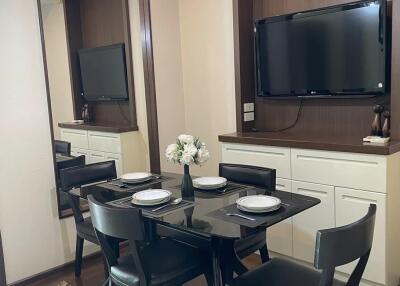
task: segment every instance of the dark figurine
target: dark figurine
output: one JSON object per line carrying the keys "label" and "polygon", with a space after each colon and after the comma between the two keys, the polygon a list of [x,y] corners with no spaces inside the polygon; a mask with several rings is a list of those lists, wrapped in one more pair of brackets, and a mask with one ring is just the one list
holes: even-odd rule
{"label": "dark figurine", "polygon": [[383,112],[384,124],[383,122],[382,133],[382,137],[387,138],[391,137],[390,136],[390,111],[387,110]]}
{"label": "dark figurine", "polygon": [[374,119],[372,123],[371,130],[371,136],[377,136],[381,137],[382,135],[382,128],[381,119],[381,115],[384,110],[384,107],[381,105],[375,105],[373,110],[375,114]]}
{"label": "dark figurine", "polygon": [[88,104],[86,102],[82,108],[82,121],[83,119],[85,123],[92,121],[91,120],[91,115],[90,113]]}

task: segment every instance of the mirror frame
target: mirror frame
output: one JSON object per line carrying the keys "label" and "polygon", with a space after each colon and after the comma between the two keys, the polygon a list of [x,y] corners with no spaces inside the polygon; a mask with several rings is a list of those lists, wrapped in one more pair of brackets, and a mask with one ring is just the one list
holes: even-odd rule
{"label": "mirror frame", "polygon": [[[140,17],[141,41],[143,59],[143,63],[145,90],[145,97],[147,117],[149,153],[150,163],[150,171],[154,173],[161,173],[160,160],[159,141],[158,126],[157,107],[155,83],[153,49],[151,23],[151,19],[150,0],[139,0]],[[43,20],[41,6],[41,0],[37,0],[37,4],[40,32],[45,81],[47,101],[52,150],[54,175],[56,186],[57,189],[57,173],[56,156],[54,144],[54,129],[52,115],[52,110],[49,83],[47,59],[45,47],[45,41],[43,25]],[[72,209],[62,211],[59,207],[59,193],[56,188],[57,205],[58,215],[61,219],[73,216]],[[82,210],[88,212],[90,207],[85,206]],[[128,0],[120,0],[126,2],[126,7],[130,7]],[[64,5],[65,0],[62,0],[62,4]]]}

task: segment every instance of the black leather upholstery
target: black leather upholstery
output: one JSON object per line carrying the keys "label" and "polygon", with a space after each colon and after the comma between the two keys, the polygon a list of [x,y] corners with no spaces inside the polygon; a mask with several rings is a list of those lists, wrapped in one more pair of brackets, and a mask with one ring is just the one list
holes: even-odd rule
{"label": "black leather upholstery", "polygon": [[[272,192],[276,190],[276,170],[262,167],[221,163],[219,166],[219,175],[227,179],[227,180],[243,184],[247,184],[264,189],[268,192]],[[239,258],[245,258],[259,249],[262,261],[263,262],[267,262],[269,258],[266,241],[266,232],[261,232],[245,239],[239,240],[235,243],[235,249]]]}
{"label": "black leather upholstery", "polygon": [[56,140],[54,140],[55,150],[56,153],[59,154],[66,156],[70,156],[71,154],[71,143],[66,141]]}
{"label": "black leather upholstery", "polygon": [[[202,274],[205,274],[210,282],[211,273],[207,253],[201,252],[196,248],[183,243],[165,238],[149,242],[145,241],[146,235],[141,210],[134,208],[118,208],[100,203],[92,196],[88,196],[89,204],[95,230],[97,236],[110,269],[110,276],[111,282],[115,285],[127,286],[168,285],[181,285]],[[127,239],[129,243],[130,254],[117,260],[110,244],[110,238],[117,239]]]}
{"label": "black leather upholstery", "polygon": [[[314,264],[316,270],[296,263],[292,261],[276,258],[269,261],[253,271],[248,272],[234,280],[230,285],[235,286],[324,286],[339,285],[358,286],[360,282],[368,260],[372,245],[372,240],[374,229],[376,210],[376,205],[371,205],[366,216],[360,220],[352,224],[341,227],[319,231],[317,234]],[[358,259],[358,262],[347,283],[340,282],[334,279],[335,268]],[[316,269],[323,270],[318,272]]]}
{"label": "black leather upholstery", "polygon": [[[274,258],[269,261],[258,268],[241,276],[234,280],[231,286],[287,286],[291,285],[296,286],[318,286],[322,274],[319,271],[306,267],[290,261],[278,258]],[[343,282],[335,281],[333,285],[346,285]]]}
{"label": "black leather upholstery", "polygon": [[[99,163],[73,167],[59,170],[60,174],[61,189],[67,196],[74,216],[77,234],[76,244],[75,265],[75,274],[78,278],[81,273],[81,268],[84,240],[87,240],[95,244],[100,244],[97,238],[90,218],[84,218],[80,208],[80,201],[79,197],[71,195],[69,192],[71,189],[81,187],[81,186],[97,182],[111,180],[117,178],[115,163],[114,161],[108,161]],[[117,241],[114,247],[117,254],[119,246]]]}
{"label": "black leather upholstery", "polygon": [[[169,239],[162,239],[143,248],[142,253],[144,268],[149,270],[150,276],[150,285],[178,285],[187,281],[185,276],[190,277],[194,273],[202,274],[202,265],[206,262],[204,258],[197,249]],[[117,285],[139,285],[140,278],[137,274],[132,255],[128,255],[120,258],[117,265],[111,267],[110,274],[113,280],[117,281]]]}
{"label": "black leather upholstery", "polygon": [[219,166],[219,175],[231,181],[240,183],[247,184],[263,188],[271,192],[276,190],[276,170],[272,169],[254,166],[241,165],[235,164],[229,164],[221,163]]}

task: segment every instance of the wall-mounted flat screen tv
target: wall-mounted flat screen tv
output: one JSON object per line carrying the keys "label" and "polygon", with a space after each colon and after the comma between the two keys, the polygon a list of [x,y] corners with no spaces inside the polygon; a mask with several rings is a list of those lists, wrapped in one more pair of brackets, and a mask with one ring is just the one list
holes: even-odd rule
{"label": "wall-mounted flat screen tv", "polygon": [[128,98],[127,77],[124,44],[114,44],[116,45],[105,46],[87,49],[83,49],[78,51],[80,67],[82,90],[83,97],[88,101],[99,101],[122,100],[127,100]]}
{"label": "wall-mounted flat screen tv", "polygon": [[262,96],[274,98],[340,96],[352,97],[382,95],[387,92],[386,81],[387,60],[386,43],[386,1],[362,1],[316,10],[269,18],[257,21],[255,25],[256,83],[258,96]]}

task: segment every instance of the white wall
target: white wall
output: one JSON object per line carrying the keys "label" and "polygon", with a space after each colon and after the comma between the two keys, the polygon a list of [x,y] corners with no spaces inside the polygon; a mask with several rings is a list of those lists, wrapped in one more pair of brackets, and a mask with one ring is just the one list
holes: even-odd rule
{"label": "white wall", "polygon": [[54,134],[55,139],[61,139],[60,127],[58,127],[58,123],[65,122],[69,122],[74,119],[72,93],[71,82],[69,68],[69,62],[67,45],[64,9],[62,1],[54,1],[42,1],[42,7],[43,25],[45,38],[46,54],[48,71],[51,102]]}
{"label": "white wall", "polygon": [[2,0],[0,4],[0,37],[5,39],[0,47],[0,81],[2,102],[0,116],[2,139],[0,145],[1,158],[0,179],[2,183],[0,194],[1,232],[2,230],[7,279],[10,283],[56,266],[72,259],[74,250],[74,228],[72,219],[59,220],[56,207],[54,175],[53,170],[49,124],[38,19],[36,1],[14,0]]}
{"label": "white wall", "polygon": [[[1,137],[0,144],[0,179],[2,183],[0,191],[0,227],[2,234],[8,284],[73,260],[75,248],[75,228],[72,218],[60,220],[58,218],[55,194],[55,186],[51,152],[51,145],[40,36],[36,0],[1,0],[0,5],[0,38],[5,39],[0,46],[0,85],[1,89],[0,122]],[[144,85],[140,80],[140,62],[135,62],[135,82],[138,86],[136,93],[139,124],[144,143],[147,137],[146,115],[143,106]],[[139,17],[131,17],[133,26],[139,26]],[[131,9],[137,10],[137,0],[130,0]],[[135,32],[133,42],[140,41],[140,33]],[[135,44],[137,54],[141,54],[139,42]],[[98,249],[92,246],[85,249],[85,253]],[[146,152],[147,144],[142,149]],[[148,154],[142,153],[147,159]]]}
{"label": "white wall", "polygon": [[181,50],[180,20],[179,17],[179,0],[152,0],[151,3],[152,28],[155,80],[157,99],[158,124],[161,167],[163,171],[178,172],[182,172],[182,167],[174,165],[166,161],[164,153],[168,145],[175,142],[177,135],[185,133],[185,101],[183,89],[183,82]]}
{"label": "white wall", "polygon": [[[166,144],[174,142],[174,138],[183,132],[197,136],[207,144],[211,154],[211,160],[202,167],[192,167],[191,174],[208,175],[217,174],[217,167],[221,159],[221,147],[218,141],[218,135],[236,131],[235,115],[233,13],[232,0],[179,0],[175,1],[151,0],[154,54],[158,115],[162,170],[172,170],[170,163],[166,163],[163,154]],[[182,167],[175,168],[182,172]]]}

